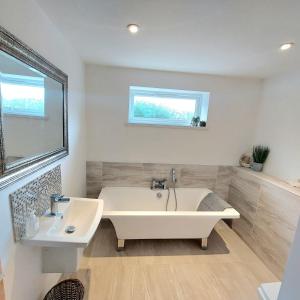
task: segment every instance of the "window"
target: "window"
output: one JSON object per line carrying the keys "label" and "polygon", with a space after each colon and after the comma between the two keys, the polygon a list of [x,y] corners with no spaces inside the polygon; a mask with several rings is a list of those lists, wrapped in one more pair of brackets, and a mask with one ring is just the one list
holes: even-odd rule
{"label": "window", "polygon": [[41,117],[45,117],[45,97],[44,78],[40,77],[22,76],[18,75],[6,74],[1,73],[0,75],[1,77],[0,94],[2,101],[2,109],[5,114],[14,115],[26,116]]}
{"label": "window", "polygon": [[207,120],[209,96],[209,92],[203,92],[179,90],[154,88],[130,86],[129,91],[130,96],[129,103],[129,114],[128,119],[129,123],[140,124],[166,125],[173,126],[191,126],[192,117],[199,117],[198,119],[205,122],[206,125]]}

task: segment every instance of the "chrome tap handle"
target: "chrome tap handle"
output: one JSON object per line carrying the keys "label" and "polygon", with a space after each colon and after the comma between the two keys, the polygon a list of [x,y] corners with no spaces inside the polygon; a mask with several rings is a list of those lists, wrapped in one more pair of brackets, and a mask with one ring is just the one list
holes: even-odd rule
{"label": "chrome tap handle", "polygon": [[70,201],[70,198],[64,197],[64,195],[58,194],[51,194],[50,197],[51,201],[56,202],[66,202]]}
{"label": "chrome tap handle", "polygon": [[54,216],[58,214],[58,203],[61,202],[69,202],[70,200],[70,198],[67,198],[63,196],[65,195],[55,194],[51,194],[50,197],[50,215],[54,215]]}
{"label": "chrome tap handle", "polygon": [[155,190],[158,189],[162,190],[160,189],[167,189],[167,179],[162,179],[160,180],[156,179],[152,179],[151,188],[151,189]]}

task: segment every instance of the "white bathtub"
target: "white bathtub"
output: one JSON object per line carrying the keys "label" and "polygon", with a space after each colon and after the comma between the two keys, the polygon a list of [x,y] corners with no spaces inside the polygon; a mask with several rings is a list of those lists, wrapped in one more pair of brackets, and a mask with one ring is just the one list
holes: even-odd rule
{"label": "white bathtub", "polygon": [[207,239],[217,222],[222,219],[232,219],[239,218],[239,214],[234,208],[228,208],[223,211],[197,211],[198,205],[207,194],[212,191],[204,188],[176,188],[178,207],[177,211],[174,211],[175,205],[174,191],[170,188],[170,196],[169,200],[168,211],[166,211],[167,190],[152,190],[149,188],[125,187],[104,187],[99,196],[104,202],[104,206],[103,217],[110,219],[114,226],[118,240],[118,248],[123,248],[126,239],[201,239],[203,248],[207,248]]}

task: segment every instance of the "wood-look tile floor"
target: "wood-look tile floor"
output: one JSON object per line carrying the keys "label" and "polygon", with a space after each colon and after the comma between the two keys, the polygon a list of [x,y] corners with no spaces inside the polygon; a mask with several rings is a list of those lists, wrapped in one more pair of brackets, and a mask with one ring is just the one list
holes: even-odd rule
{"label": "wood-look tile floor", "polygon": [[208,251],[200,250],[199,241],[193,240],[150,240],[126,241],[126,250],[118,253],[115,249],[116,245],[116,238],[113,226],[108,220],[101,222],[96,234],[88,248],[84,251],[84,256],[81,261],[81,269],[89,270],[89,279],[88,300],[95,300],[187,300],[199,299],[226,300],[253,300],[258,299],[257,288],[261,282],[270,282],[278,280],[265,266],[243,241],[222,221],[218,223],[208,241]]}

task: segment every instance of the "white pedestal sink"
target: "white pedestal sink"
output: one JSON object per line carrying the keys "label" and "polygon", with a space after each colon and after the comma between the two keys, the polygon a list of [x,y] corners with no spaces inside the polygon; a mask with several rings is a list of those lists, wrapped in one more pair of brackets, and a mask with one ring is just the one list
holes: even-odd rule
{"label": "white pedestal sink", "polygon": [[[53,273],[74,272],[77,268],[81,249],[86,247],[92,238],[101,220],[103,209],[103,200],[99,199],[75,198],[70,198],[70,202],[64,203],[59,203],[58,208],[60,215],[58,216],[50,216],[46,215],[40,218],[40,227],[38,233],[33,237],[29,239],[23,239],[22,243],[27,245],[43,247],[42,252],[43,268],[43,272],[48,273]],[[74,226],[75,230],[73,233],[66,233],[68,226]]]}

